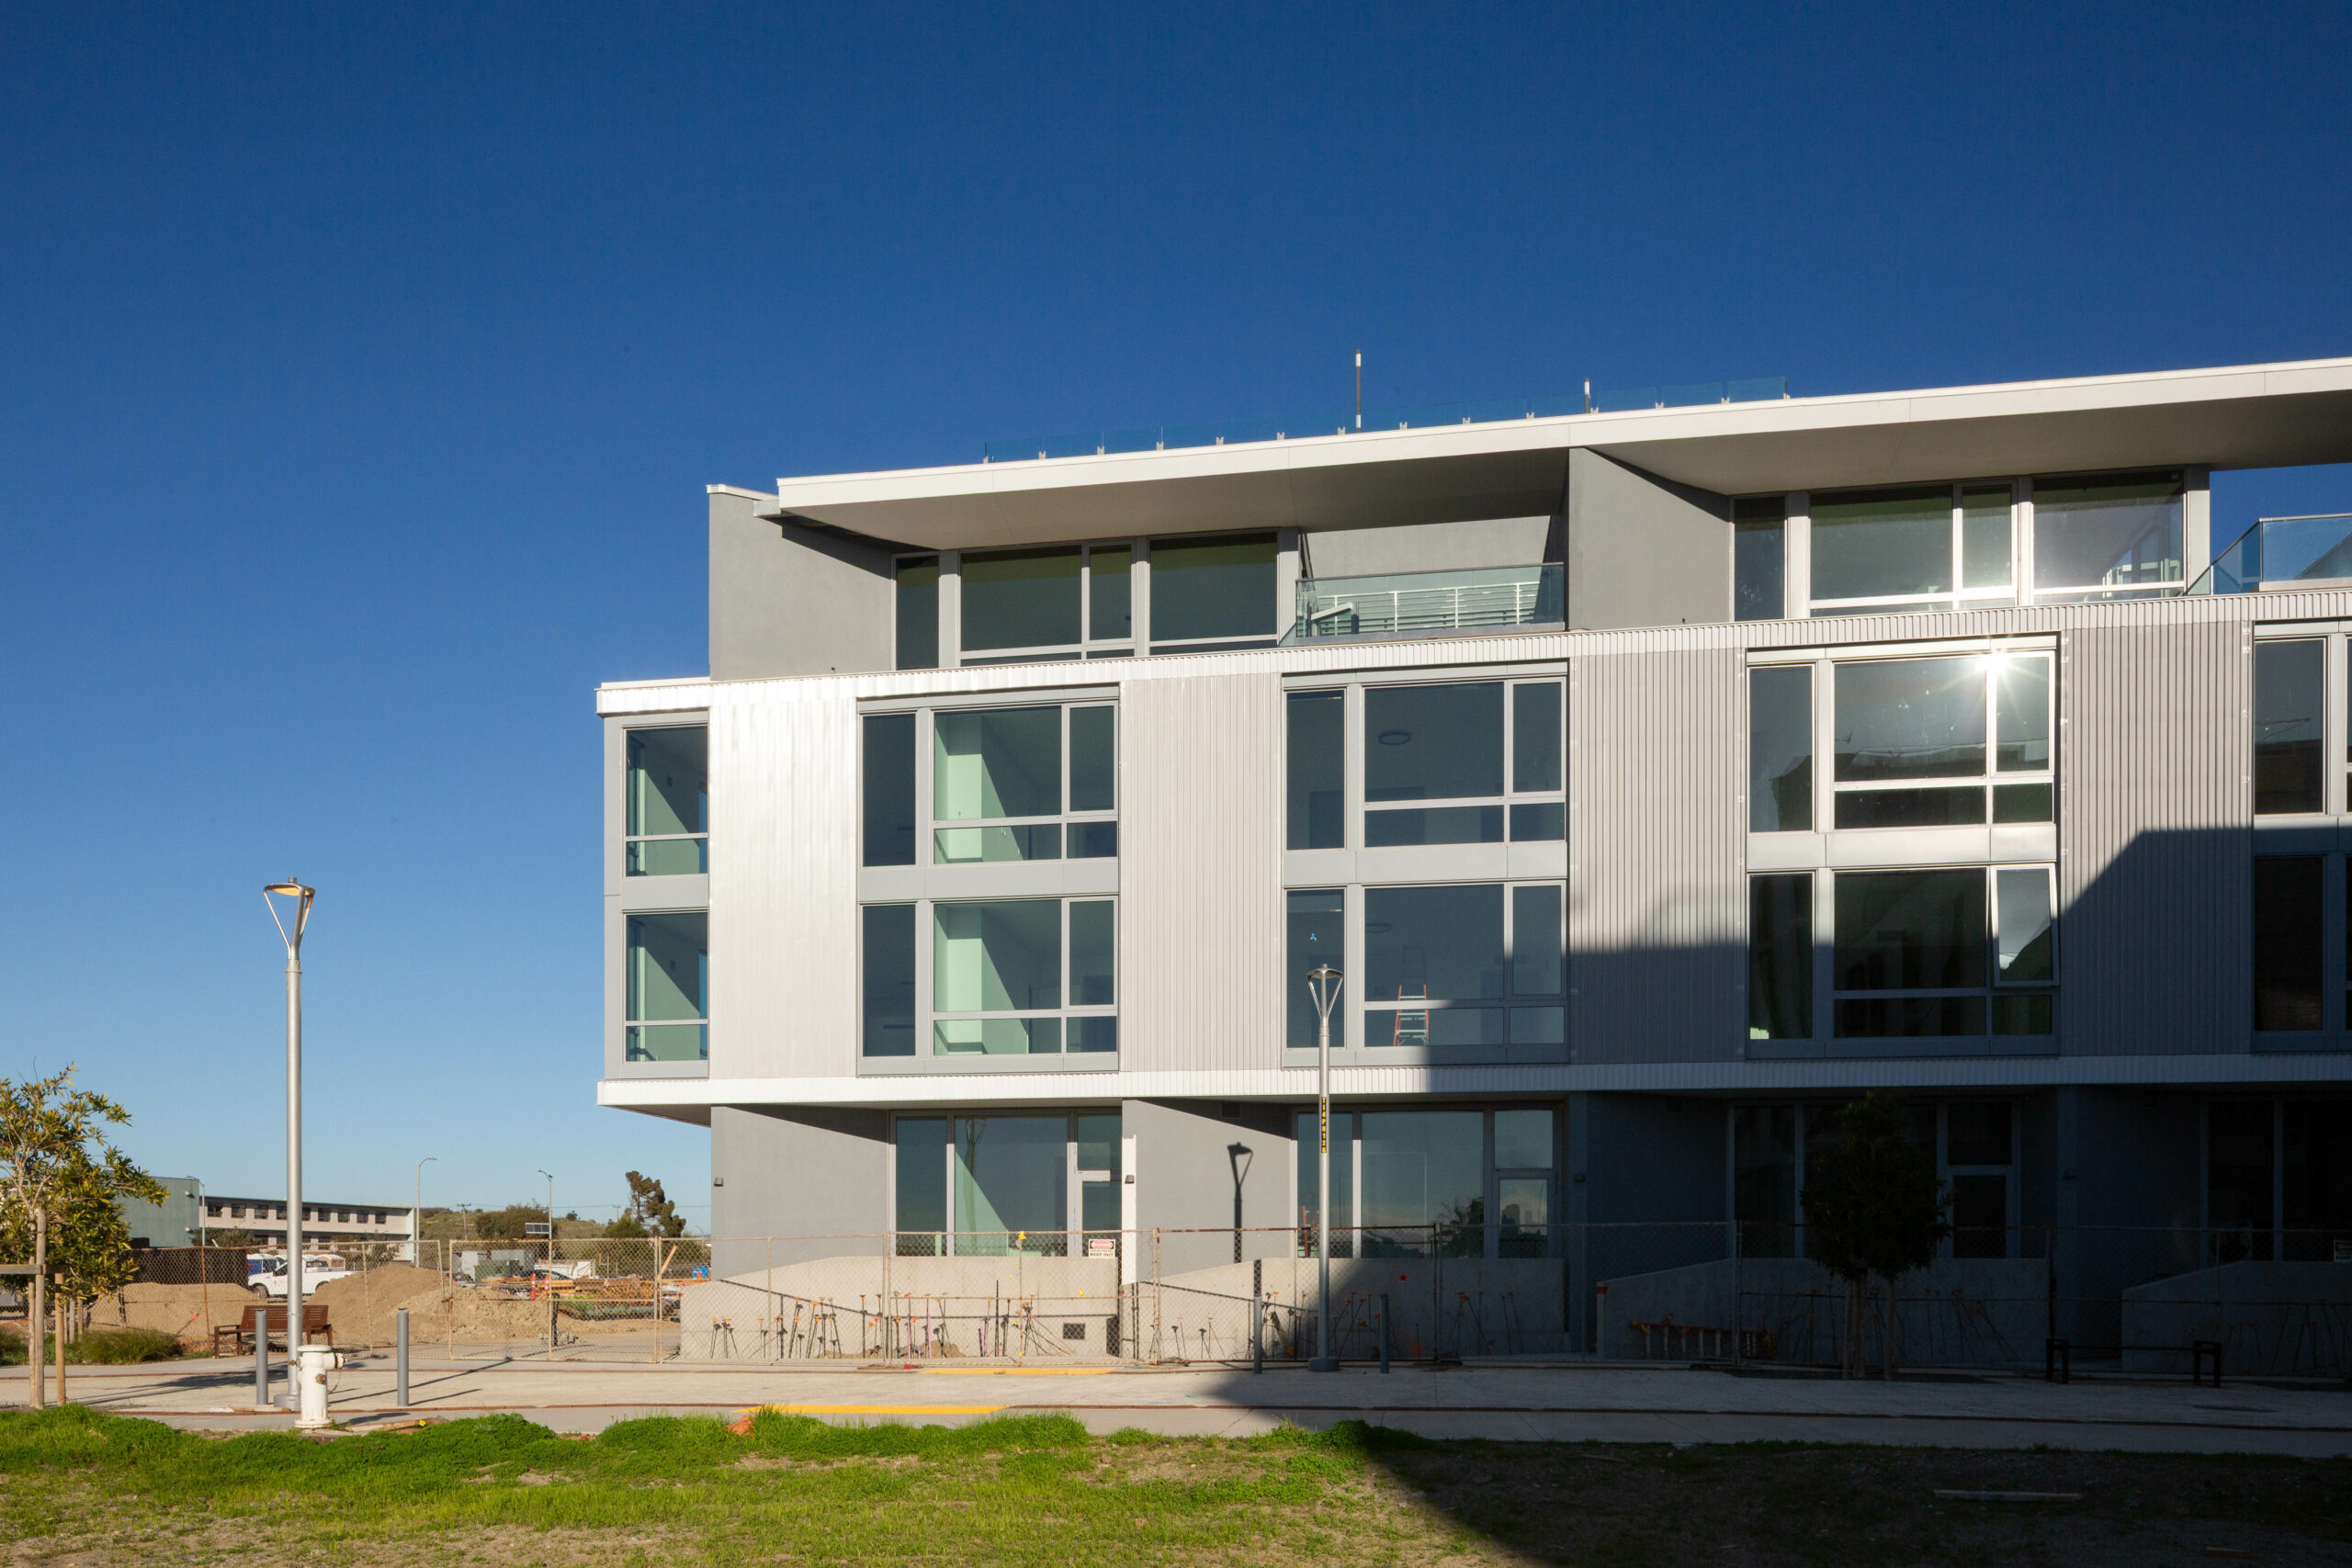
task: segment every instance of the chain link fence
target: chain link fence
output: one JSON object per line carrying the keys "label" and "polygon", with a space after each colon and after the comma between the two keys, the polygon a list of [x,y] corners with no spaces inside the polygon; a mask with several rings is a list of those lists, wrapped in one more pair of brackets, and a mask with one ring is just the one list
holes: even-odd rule
{"label": "chain link fence", "polygon": [[[978,1364],[1303,1362],[1322,1354],[1321,1263],[1312,1229],[1225,1229],[367,1243],[311,1255],[305,1287],[338,1347],[388,1346],[404,1307],[417,1353],[625,1362]],[[1332,1235],[1328,1330],[1332,1354],[1348,1360],[1589,1356],[1611,1360],[1834,1368],[1844,1359],[1848,1286],[1808,1258],[1802,1228],[1713,1223],[1356,1228]],[[2215,1361],[2234,1376],[2343,1378],[2352,1367],[2352,1264],[2331,1238],[2215,1229],[2041,1226],[1973,1229],[1946,1247],[1951,1255],[1898,1280],[1891,1315],[1875,1305],[1865,1320],[1866,1359],[1880,1365],[1891,1331],[1899,1366],[2041,1371],[2061,1354],[2075,1368],[2178,1376]],[[94,1304],[92,1323],[175,1332],[192,1350],[237,1327],[243,1307],[283,1294],[283,1258],[218,1248],[144,1252],[139,1282]]]}

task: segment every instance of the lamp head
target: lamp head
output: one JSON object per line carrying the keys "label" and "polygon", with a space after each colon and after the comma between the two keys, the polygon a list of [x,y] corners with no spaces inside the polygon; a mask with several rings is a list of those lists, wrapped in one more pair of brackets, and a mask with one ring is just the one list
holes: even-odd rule
{"label": "lamp head", "polygon": [[1306,976],[1310,995],[1320,1016],[1327,1021],[1343,985],[1342,972],[1327,962],[1312,969]]}
{"label": "lamp head", "polygon": [[[265,900],[290,953],[298,952],[316,890],[289,876],[283,881],[265,886]],[[292,899],[291,920],[280,913],[280,898]]]}

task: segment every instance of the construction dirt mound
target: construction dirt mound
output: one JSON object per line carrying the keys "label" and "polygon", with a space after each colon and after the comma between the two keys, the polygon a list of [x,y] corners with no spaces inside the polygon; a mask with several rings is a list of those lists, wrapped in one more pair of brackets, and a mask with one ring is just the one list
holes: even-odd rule
{"label": "construction dirt mound", "polygon": [[325,1282],[311,1294],[311,1302],[326,1306],[335,1343],[339,1346],[360,1346],[392,1343],[396,1334],[395,1309],[404,1305],[412,1309],[412,1336],[424,1337],[423,1309],[429,1303],[436,1314],[448,1282],[437,1271],[402,1263],[393,1263]]}
{"label": "construction dirt mound", "polygon": [[231,1284],[187,1284],[135,1283],[97,1300],[92,1307],[92,1326],[107,1328],[146,1328],[177,1336],[187,1346],[209,1345],[211,1327],[237,1324],[243,1307],[260,1299],[254,1292]]}

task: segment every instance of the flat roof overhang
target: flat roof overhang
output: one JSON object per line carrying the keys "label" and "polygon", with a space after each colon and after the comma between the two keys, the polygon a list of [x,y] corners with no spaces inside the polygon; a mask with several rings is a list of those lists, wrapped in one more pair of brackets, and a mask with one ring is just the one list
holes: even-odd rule
{"label": "flat roof overhang", "polygon": [[981,547],[1129,535],[1277,526],[1357,527],[1550,513],[1559,507],[1569,450],[1583,446],[1670,479],[1723,493],[1743,493],[2153,466],[2278,467],[2352,461],[2352,357],[2292,363],[1594,414],[1216,446],[780,479],[780,510],[808,521],[924,548]]}

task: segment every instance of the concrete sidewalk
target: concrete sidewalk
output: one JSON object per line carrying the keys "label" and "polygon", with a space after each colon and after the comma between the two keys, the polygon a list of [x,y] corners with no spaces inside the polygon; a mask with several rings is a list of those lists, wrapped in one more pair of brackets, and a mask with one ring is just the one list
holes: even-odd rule
{"label": "concrete sidewalk", "polygon": [[[2249,1382],[2217,1389],[2171,1382],[2087,1378],[2064,1386],[2007,1375],[1889,1383],[1652,1366],[1533,1364],[1356,1368],[1324,1376],[1285,1366],[1260,1375],[1227,1368],[1168,1367],[747,1369],[742,1366],[424,1359],[413,1362],[410,1407],[394,1406],[390,1357],[363,1355],[334,1377],[331,1411],[354,1428],[511,1411],[561,1431],[594,1432],[616,1420],[658,1414],[729,1414],[767,1404],[839,1421],[961,1422],[1000,1413],[1067,1411],[1097,1433],[1132,1427],[1170,1435],[1248,1435],[1287,1423],[1317,1428],[1351,1417],[1440,1438],[1626,1442],[1815,1441],[2000,1449],[2040,1447],[2148,1451],[2257,1452],[2312,1457],[2352,1454],[2352,1394],[2338,1387],[2284,1387]],[[195,1427],[237,1430],[291,1427],[286,1412],[254,1410],[251,1362],[195,1360],[146,1366],[74,1368],[71,1395],[89,1406]],[[22,1407],[26,1386],[21,1376],[0,1378],[0,1407]]]}

